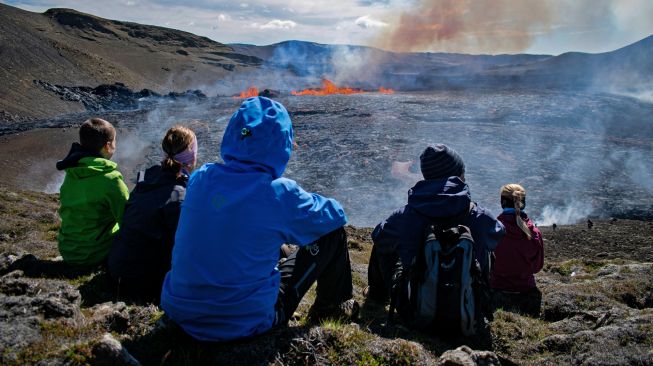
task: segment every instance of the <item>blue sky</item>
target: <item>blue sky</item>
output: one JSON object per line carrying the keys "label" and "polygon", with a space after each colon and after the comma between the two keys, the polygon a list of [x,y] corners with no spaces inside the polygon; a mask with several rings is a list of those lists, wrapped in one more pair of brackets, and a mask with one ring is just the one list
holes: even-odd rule
{"label": "blue sky", "polygon": [[521,53],[558,54],[569,51],[602,52],[616,49],[653,34],[653,0],[350,0],[304,1],[293,0],[229,1],[199,0],[193,1],[153,0],[0,0],[0,2],[31,11],[41,12],[54,7],[65,7],[107,18],[175,28],[201,35],[223,43],[248,43],[262,45],[292,39],[335,44],[353,44],[368,45],[402,51],[416,51],[480,53]]}

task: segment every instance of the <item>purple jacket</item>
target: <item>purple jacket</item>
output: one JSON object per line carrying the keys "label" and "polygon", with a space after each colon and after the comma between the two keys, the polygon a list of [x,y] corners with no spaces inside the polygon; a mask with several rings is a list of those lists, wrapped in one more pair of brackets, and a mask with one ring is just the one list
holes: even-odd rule
{"label": "purple jacket", "polygon": [[499,243],[495,252],[496,260],[491,272],[490,283],[492,288],[506,291],[525,292],[536,287],[534,275],[542,269],[544,257],[543,239],[539,230],[528,217],[525,213],[521,214],[531,232],[532,238],[529,240],[522,230],[517,226],[515,214],[503,212],[498,218],[505,226],[507,234]]}
{"label": "purple jacket", "polygon": [[[457,177],[452,177],[442,180],[421,180],[408,193],[408,204],[393,213],[384,221],[377,225],[372,234],[372,238],[376,249],[380,255],[397,253],[403,264],[411,263],[424,239],[425,229],[432,221],[461,215],[465,210],[469,210],[471,198],[467,184]],[[475,244],[475,253],[485,272],[489,263],[481,258],[487,258],[488,251],[493,251],[505,232],[503,225],[484,209],[474,204],[472,209],[467,217],[460,223],[470,228]]]}

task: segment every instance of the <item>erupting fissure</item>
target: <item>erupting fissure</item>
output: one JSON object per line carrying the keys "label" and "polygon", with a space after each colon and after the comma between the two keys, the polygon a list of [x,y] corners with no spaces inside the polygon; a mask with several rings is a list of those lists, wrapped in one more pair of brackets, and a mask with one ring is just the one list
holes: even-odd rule
{"label": "erupting fissure", "polygon": [[247,98],[254,97],[259,95],[259,91],[258,88],[254,87],[250,87],[245,91],[241,92],[238,97],[234,97],[236,98],[240,98],[242,99]]}
{"label": "erupting fissure", "polygon": [[[312,89],[306,89],[299,91],[292,90],[291,94],[295,96],[308,95],[320,96],[336,94],[356,94],[367,93],[367,91],[361,89],[346,87],[338,87],[331,81],[325,78],[322,81],[322,88]],[[234,96],[234,98],[241,98],[241,99],[253,97],[260,95],[257,87],[250,87],[245,91],[241,92],[238,96]],[[390,88],[380,87],[379,86],[378,93],[385,94],[393,94],[394,90]]]}
{"label": "erupting fissure", "polygon": [[319,95],[317,96],[336,94],[355,94],[364,93],[364,90],[346,87],[341,88],[337,86],[331,81],[327,79],[322,80],[323,87],[320,89],[306,89],[299,91],[291,91],[291,94],[296,96],[303,95]]}

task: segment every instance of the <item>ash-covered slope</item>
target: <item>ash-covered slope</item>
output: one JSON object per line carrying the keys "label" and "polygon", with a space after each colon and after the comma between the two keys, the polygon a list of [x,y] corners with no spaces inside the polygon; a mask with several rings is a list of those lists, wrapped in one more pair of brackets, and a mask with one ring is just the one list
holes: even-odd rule
{"label": "ash-covered slope", "polygon": [[0,113],[5,116],[42,117],[83,110],[82,104],[60,100],[58,95],[47,91],[33,82],[39,80],[54,84],[72,86],[94,86],[122,82],[135,91],[146,87],[157,92],[182,91],[193,88],[205,88],[215,83],[232,71],[243,71],[261,65],[257,58],[234,53],[232,48],[207,38],[176,30],[153,26],[109,20],[67,9],[51,9],[42,14],[30,12],[0,4]]}

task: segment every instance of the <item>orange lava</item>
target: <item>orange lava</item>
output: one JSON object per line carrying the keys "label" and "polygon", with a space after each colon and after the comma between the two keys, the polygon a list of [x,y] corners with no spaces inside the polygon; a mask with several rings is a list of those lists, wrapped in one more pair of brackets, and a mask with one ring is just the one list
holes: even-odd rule
{"label": "orange lava", "polygon": [[378,92],[384,94],[394,94],[394,90],[390,88],[379,87],[379,88]]}
{"label": "orange lava", "polygon": [[300,91],[291,91],[291,94],[296,96],[305,95],[314,95],[319,96],[335,94],[355,94],[364,93],[364,90],[352,88],[344,87],[345,88],[337,87],[332,81],[325,79],[322,80],[323,88],[321,89],[307,89]]}
{"label": "orange lava", "polygon": [[233,98],[241,98],[241,99],[253,97],[258,96],[259,92],[259,90],[255,87],[249,87],[247,90],[240,93],[239,96]]}

